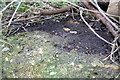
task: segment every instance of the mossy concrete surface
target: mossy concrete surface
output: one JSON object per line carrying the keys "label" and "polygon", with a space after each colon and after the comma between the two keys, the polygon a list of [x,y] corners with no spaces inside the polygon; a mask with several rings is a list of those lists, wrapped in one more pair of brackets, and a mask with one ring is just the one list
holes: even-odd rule
{"label": "mossy concrete surface", "polygon": [[32,32],[25,32],[14,35],[16,36],[6,37],[6,41],[12,45],[13,46],[11,46],[7,44],[3,44],[1,47],[2,51],[2,66],[2,70],[3,78],[46,78],[111,78],[116,77],[119,71],[117,70],[119,70],[117,66],[109,61],[109,60],[102,62],[102,59],[106,57],[104,55],[96,54],[89,54],[81,53],[77,51],[74,49],[70,51],[67,51],[63,49],[57,47],[57,49],[53,44],[55,43],[63,45],[66,45],[66,41],[68,41],[68,39],[62,39],[60,36],[52,35],[49,33],[42,31],[34,31]]}

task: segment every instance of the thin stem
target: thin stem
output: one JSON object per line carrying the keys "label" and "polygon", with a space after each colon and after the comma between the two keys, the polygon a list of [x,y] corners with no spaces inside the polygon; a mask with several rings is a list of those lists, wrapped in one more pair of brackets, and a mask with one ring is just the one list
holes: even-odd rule
{"label": "thin stem", "polygon": [[93,28],[89,25],[83,17],[83,15],[82,17],[83,12],[80,8],[80,14],[81,18],[84,22],[95,35],[102,40],[107,43],[111,45],[113,45],[113,44],[106,40],[95,32]]}
{"label": "thin stem", "polygon": [[114,26],[114,28],[118,30],[118,26],[114,23],[106,16],[104,12],[99,6],[96,0],[94,0],[95,3],[97,8],[98,8],[99,11],[105,18],[107,20]]}

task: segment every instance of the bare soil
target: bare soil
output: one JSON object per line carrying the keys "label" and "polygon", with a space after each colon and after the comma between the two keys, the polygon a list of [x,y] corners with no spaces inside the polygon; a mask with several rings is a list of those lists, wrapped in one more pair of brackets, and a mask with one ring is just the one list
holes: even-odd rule
{"label": "bare soil", "polygon": [[[96,36],[85,24],[81,21],[78,22],[73,20],[72,17],[69,17],[66,19],[59,20],[59,22],[57,22],[50,20],[44,22],[44,24],[39,24],[32,26],[28,27],[28,31],[44,31],[51,34],[52,35],[58,36],[61,37],[62,40],[60,41],[55,40],[54,42],[54,40],[52,41],[54,46],[58,48],[63,49],[69,52],[74,49],[75,49],[79,52],[85,53],[88,54],[108,54],[110,53],[110,49],[111,49],[109,44],[107,44]],[[105,30],[105,26],[100,24],[101,23],[96,24],[96,27],[93,28],[95,28],[97,33],[104,38],[109,41],[112,41],[113,37],[112,36],[107,30],[106,28]],[[69,31],[65,31],[64,28],[68,28],[71,30]],[[61,42],[60,44],[58,43]],[[65,46],[64,44],[65,42]]]}

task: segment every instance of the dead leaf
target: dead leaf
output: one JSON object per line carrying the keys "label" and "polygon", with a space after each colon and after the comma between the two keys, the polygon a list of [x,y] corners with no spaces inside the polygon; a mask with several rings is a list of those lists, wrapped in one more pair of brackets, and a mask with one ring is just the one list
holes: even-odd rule
{"label": "dead leaf", "polygon": [[36,15],[40,14],[40,10],[39,9],[35,9],[34,11],[33,9],[33,14],[37,14]]}
{"label": "dead leaf", "polygon": [[79,24],[79,22],[71,20],[68,22],[74,24]]}
{"label": "dead leaf", "polygon": [[70,31],[70,28],[63,28],[64,31]]}
{"label": "dead leaf", "polygon": [[110,68],[110,65],[104,65],[105,68]]}
{"label": "dead leaf", "polygon": [[118,66],[112,66],[113,69],[118,70],[120,67]]}
{"label": "dead leaf", "polygon": [[118,66],[108,65],[104,65],[105,68],[112,68],[116,70],[118,70],[120,67]]}
{"label": "dead leaf", "polygon": [[80,46],[76,46],[76,48],[80,48]]}

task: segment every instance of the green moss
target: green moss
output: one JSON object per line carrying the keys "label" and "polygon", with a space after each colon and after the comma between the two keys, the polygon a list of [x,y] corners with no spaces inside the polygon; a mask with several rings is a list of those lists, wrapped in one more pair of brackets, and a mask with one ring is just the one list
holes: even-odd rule
{"label": "green moss", "polygon": [[[111,71],[118,72],[112,69],[108,69],[108,70],[103,67],[99,61],[98,57],[100,57],[99,55],[97,56],[93,56],[95,55],[88,56],[87,54],[79,53],[75,51],[67,52],[63,50],[56,48],[53,45],[53,43],[57,44],[61,44],[64,45],[64,43],[61,39],[61,38],[57,36],[51,37],[50,38],[51,34],[44,32],[40,32],[36,31],[34,32],[33,32],[17,34],[14,36],[9,37],[5,37],[7,41],[8,42],[13,45],[13,49],[9,51],[4,52],[3,56],[2,54],[3,59],[3,63],[2,65],[3,67],[4,77],[15,78],[55,78],[61,78],[65,77],[74,78],[78,77],[79,78],[83,78],[87,77],[90,78],[95,77],[99,78],[104,77],[110,77],[107,73],[109,70],[109,72]],[[80,60],[81,61],[76,61],[77,59],[78,57]],[[8,47],[8,45],[4,45],[7,47]],[[103,73],[104,70],[104,75]],[[56,55],[58,56],[55,56]]]}

